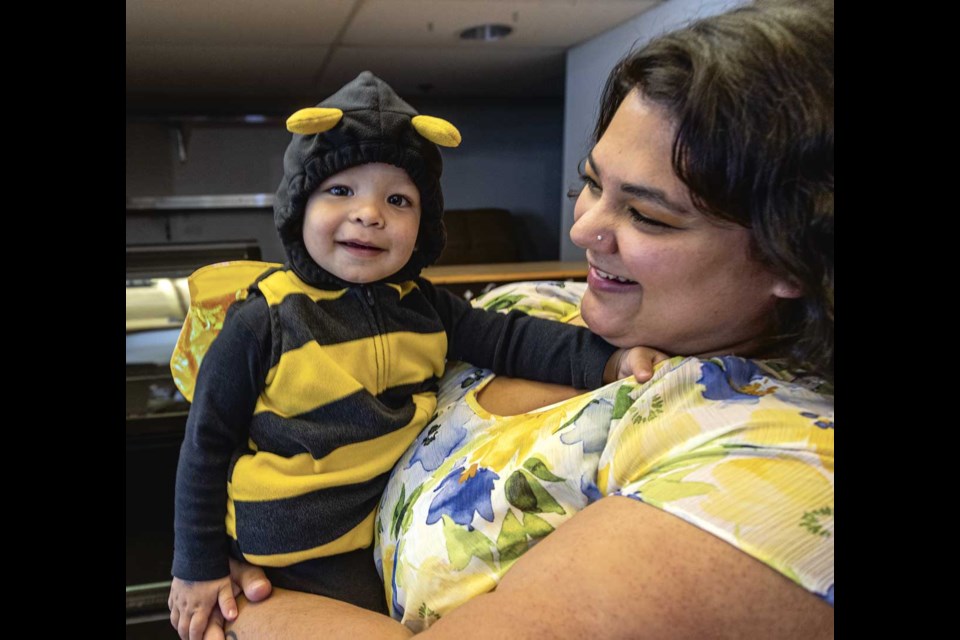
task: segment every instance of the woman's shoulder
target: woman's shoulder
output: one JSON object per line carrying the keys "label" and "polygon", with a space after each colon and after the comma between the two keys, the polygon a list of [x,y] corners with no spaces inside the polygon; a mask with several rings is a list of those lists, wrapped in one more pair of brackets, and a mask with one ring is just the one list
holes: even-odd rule
{"label": "woman's shoulder", "polygon": [[727,541],[832,603],[834,426],[833,397],[793,382],[788,372],[778,372],[757,361],[731,356],[710,358],[674,358],[661,364],[650,381],[641,385],[622,384],[616,399],[609,434],[598,468],[598,486],[604,495],[621,495],[664,510]]}
{"label": "woman's shoulder", "polygon": [[786,359],[764,359],[762,360],[754,360],[758,367],[768,374],[790,384],[805,388],[818,394],[832,396],[834,395],[834,388],[832,383],[825,378],[813,372],[791,366]]}
{"label": "woman's shoulder", "polygon": [[775,455],[814,448],[831,459],[834,424],[834,403],[832,395],[810,388],[806,376],[792,376],[788,370],[773,370],[766,363],[733,356],[708,357],[674,357],[658,365],[651,379],[641,385],[630,378],[622,382],[617,390],[608,445],[609,452],[618,452],[640,442],[644,465],[621,470],[632,476],[657,463],[672,459],[679,454],[700,455],[706,448],[724,454],[737,450],[739,456],[751,452]]}

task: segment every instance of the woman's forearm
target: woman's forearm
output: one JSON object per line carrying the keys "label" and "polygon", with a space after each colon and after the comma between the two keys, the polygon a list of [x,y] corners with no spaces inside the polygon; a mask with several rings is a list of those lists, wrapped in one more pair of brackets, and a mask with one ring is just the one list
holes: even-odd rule
{"label": "woman's forearm", "polygon": [[267,599],[261,602],[252,603],[244,598],[238,598],[239,612],[238,619],[225,627],[226,639],[243,640],[296,640],[322,637],[326,640],[357,640],[361,638],[394,639],[408,638],[413,635],[409,629],[389,617],[336,600],[316,595],[276,588]]}

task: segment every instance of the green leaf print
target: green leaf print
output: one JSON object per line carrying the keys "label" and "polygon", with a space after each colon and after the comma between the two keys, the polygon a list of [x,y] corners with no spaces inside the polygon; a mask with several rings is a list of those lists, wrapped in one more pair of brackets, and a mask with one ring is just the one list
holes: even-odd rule
{"label": "green leaf print", "polygon": [[507,500],[510,504],[523,512],[534,511],[537,507],[537,499],[531,487],[521,471],[517,470],[510,476],[505,484],[505,492]]}
{"label": "green leaf print", "polygon": [[811,533],[823,537],[830,537],[831,533],[823,526],[823,522],[828,518],[833,516],[833,508],[826,506],[815,510],[805,512],[801,519],[800,526],[806,529]]}
{"label": "green leaf print", "polygon": [[428,607],[424,601],[418,610],[418,616],[422,619],[426,620],[435,621],[439,619],[440,615]]}
{"label": "green leaf print", "polygon": [[632,423],[635,425],[649,422],[663,413],[664,408],[663,397],[659,394],[655,394],[652,399],[649,409],[643,414],[637,412],[632,418]]}
{"label": "green leaf print", "polygon": [[524,297],[521,295],[515,295],[505,294],[495,298],[489,302],[484,304],[483,308],[489,311],[498,311],[512,307]]}
{"label": "green leaf print", "polygon": [[507,512],[497,542],[501,567],[501,571],[505,570],[529,548],[531,542],[539,539],[551,533],[555,528],[538,516],[527,513],[523,513],[523,522],[518,521],[512,510]]}
{"label": "green leaf print", "polygon": [[614,404],[612,419],[619,419],[623,417],[629,407],[633,404],[634,400],[630,395],[637,387],[634,385],[624,384],[618,389]]}
{"label": "green leaf print", "polygon": [[412,505],[416,503],[420,496],[423,490],[423,485],[419,485],[411,494],[406,504],[401,518],[400,529],[402,531],[408,530],[412,521],[413,515]]}
{"label": "green leaf print", "polygon": [[395,504],[391,520],[392,525],[391,528],[391,532],[394,538],[398,536],[401,519],[406,508],[405,497],[405,486],[402,486],[399,498]]}
{"label": "green leaf print", "polygon": [[540,483],[529,473],[524,470],[515,470],[505,483],[505,493],[509,503],[523,512],[538,513],[548,512],[550,513],[565,514],[566,512]]}
{"label": "green leaf print", "polygon": [[540,539],[553,531],[554,527],[538,516],[526,512],[523,516],[523,526],[528,535],[533,539]]}
{"label": "green leaf print", "polygon": [[540,459],[536,457],[530,457],[523,463],[523,467],[530,471],[533,475],[541,480],[553,482],[559,482],[565,479],[554,475],[553,475],[545,463]]}
{"label": "green leaf print", "polygon": [[500,533],[497,538],[497,546],[502,569],[505,563],[512,562],[521,556],[527,549],[527,534],[521,522],[517,519],[512,510],[508,510],[503,522]]}
{"label": "green leaf print", "polygon": [[536,512],[554,513],[562,515],[566,513],[565,509],[561,506],[545,488],[533,477],[529,477],[528,480],[533,491],[537,499],[537,505],[539,508]]}
{"label": "green leaf print", "polygon": [[449,561],[454,570],[460,571],[467,567],[472,557],[477,557],[492,569],[496,568],[493,557],[494,543],[477,529],[470,530],[454,522],[448,515],[444,514],[442,518],[443,530]]}
{"label": "green leaf print", "polygon": [[415,491],[405,501],[405,486],[401,488],[401,494],[395,506],[392,521],[391,531],[394,538],[398,537],[401,530],[408,530],[412,517],[412,505],[419,497],[423,489],[423,485],[419,485]]}
{"label": "green leaf print", "polygon": [[660,508],[666,503],[681,499],[707,494],[714,490],[715,486],[708,483],[691,481],[687,482],[682,479],[696,469],[682,469],[671,473],[663,475],[642,486],[640,492],[642,500],[647,503]]}
{"label": "green leaf print", "polygon": [[599,404],[599,400],[593,399],[582,408],[570,419],[553,431],[554,435],[568,426],[574,423],[583,413],[589,406],[595,404]]}

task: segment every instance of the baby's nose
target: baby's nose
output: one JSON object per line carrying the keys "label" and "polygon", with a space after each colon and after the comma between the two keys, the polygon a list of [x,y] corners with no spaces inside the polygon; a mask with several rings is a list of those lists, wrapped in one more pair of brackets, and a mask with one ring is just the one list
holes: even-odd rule
{"label": "baby's nose", "polygon": [[366,226],[382,226],[384,219],[379,204],[371,200],[359,203],[352,216],[352,220]]}

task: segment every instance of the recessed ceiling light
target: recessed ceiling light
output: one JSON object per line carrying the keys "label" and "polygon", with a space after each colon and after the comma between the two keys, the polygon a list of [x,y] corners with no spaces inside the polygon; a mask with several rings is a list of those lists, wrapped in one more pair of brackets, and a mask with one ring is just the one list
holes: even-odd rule
{"label": "recessed ceiling light", "polygon": [[512,27],[500,24],[487,24],[480,25],[463,30],[460,34],[460,39],[471,40],[494,41],[504,38],[512,32]]}

